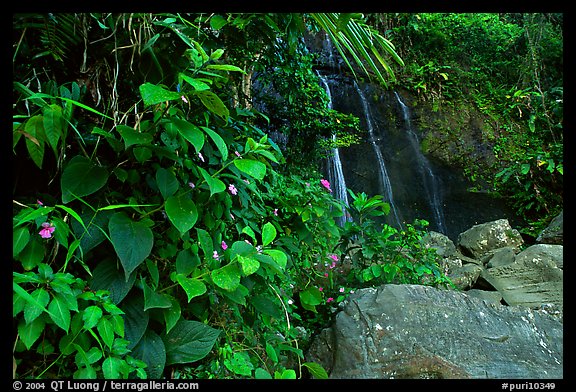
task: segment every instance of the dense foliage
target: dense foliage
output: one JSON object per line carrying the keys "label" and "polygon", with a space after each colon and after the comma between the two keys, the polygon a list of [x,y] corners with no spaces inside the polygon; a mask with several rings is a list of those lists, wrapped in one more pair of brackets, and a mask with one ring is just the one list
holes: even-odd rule
{"label": "dense foliage", "polygon": [[434,251],[420,245],[426,222],[417,222],[401,232],[374,224],[373,219],[389,212],[381,197],[350,193],[354,200],[347,212],[357,219],[337,227],[334,218],[342,213],[342,204],[332,196],[330,185],[310,164],[297,171],[297,160],[287,156],[306,144],[296,138],[292,150],[284,153],[258,124],[283,123],[277,116],[294,114],[272,106],[269,114],[252,108],[249,87],[252,73],[275,63],[284,66],[287,97],[294,103],[314,102],[316,108],[301,111],[293,132],[313,145],[327,136],[328,124],[343,122],[340,131],[355,127],[356,120],[328,109],[322,87],[312,86],[312,63],[293,60],[307,58],[297,40],[303,24],[339,22],[354,37],[363,30],[361,45],[369,45],[370,27],[348,15],[305,18],[301,15],[219,15],[95,14],[14,15],[14,84],[13,145],[16,180],[13,189],[13,369],[15,378],[44,378],[281,378],[326,377],[320,365],[305,361],[303,353],[312,335],[329,321],[339,304],[356,288],[388,282],[448,285]]}
{"label": "dense foliage", "polygon": [[494,160],[490,167],[465,167],[471,178],[491,184],[493,190],[510,200],[521,217],[534,224],[527,232],[536,233],[563,207],[563,14],[453,14],[436,13],[426,14],[371,15],[394,43],[407,66],[398,76],[399,85],[412,90],[422,99],[432,102],[435,108],[453,105],[457,110],[462,108],[464,102],[469,102],[484,115],[492,133],[486,138],[493,151]]}

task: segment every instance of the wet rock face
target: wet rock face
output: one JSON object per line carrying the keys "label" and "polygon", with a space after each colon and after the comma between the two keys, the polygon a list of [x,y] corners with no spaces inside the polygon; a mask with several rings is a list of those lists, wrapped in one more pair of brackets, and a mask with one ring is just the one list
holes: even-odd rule
{"label": "wet rock face", "polygon": [[545,312],[523,307],[514,307],[497,304],[460,292],[417,285],[384,285],[377,289],[371,288],[359,290],[351,296],[337,315],[333,326],[324,330],[314,340],[307,354],[307,360],[319,362],[328,371],[330,378],[533,378],[563,378],[563,326],[560,321]]}

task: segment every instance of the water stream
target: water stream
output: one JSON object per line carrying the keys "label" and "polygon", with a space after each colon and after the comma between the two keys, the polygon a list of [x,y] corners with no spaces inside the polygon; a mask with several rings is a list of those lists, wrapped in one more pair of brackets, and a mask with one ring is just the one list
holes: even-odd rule
{"label": "water stream", "polygon": [[439,232],[446,234],[447,232],[444,216],[442,194],[441,192],[442,188],[439,178],[435,175],[429,162],[425,155],[422,153],[418,136],[414,130],[411,122],[409,109],[404,103],[396,91],[394,93],[402,110],[403,116],[408,134],[409,139],[418,163],[418,170],[422,178],[422,181],[428,202],[433,213],[437,229]]}

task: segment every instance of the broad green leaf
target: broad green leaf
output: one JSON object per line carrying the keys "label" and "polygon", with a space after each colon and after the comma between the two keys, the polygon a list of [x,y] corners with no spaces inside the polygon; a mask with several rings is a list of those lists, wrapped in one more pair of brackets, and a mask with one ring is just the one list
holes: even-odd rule
{"label": "broad green leaf", "polygon": [[265,295],[258,295],[250,298],[249,300],[250,302],[258,312],[277,318],[280,318],[282,315],[280,305],[274,302],[272,299]]}
{"label": "broad green leaf", "polygon": [[120,305],[121,308],[124,313],[123,317],[125,330],[125,339],[131,343],[128,346],[129,350],[137,344],[144,334],[147,328],[149,320],[149,312],[144,312],[144,299],[140,290],[137,291],[133,290],[123,301]]}
{"label": "broad green leaf", "polygon": [[197,237],[200,244],[201,249],[203,250],[206,259],[212,258],[214,249],[213,246],[213,242],[210,233],[203,229],[198,228],[196,229],[197,235]]}
{"label": "broad green leaf", "polygon": [[169,296],[169,300],[171,301],[171,306],[168,308],[163,310],[163,312],[166,328],[165,327],[167,334],[180,319],[181,315],[181,309],[179,301],[176,298]]}
{"label": "broad green leaf", "polygon": [[166,362],[166,349],[162,338],[152,330],[147,330],[137,345],[132,350],[131,355],[147,364],[146,371],[148,379],[161,379],[163,374],[164,369]]}
{"label": "broad green leaf", "polygon": [[235,352],[232,356],[232,358],[227,358],[223,361],[226,368],[234,373],[244,376],[248,377],[252,375],[252,371],[254,367],[250,361],[249,355],[245,352]]}
{"label": "broad green leaf", "polygon": [[211,28],[215,30],[219,30],[223,27],[228,23],[227,19],[220,15],[213,15],[210,19],[210,24]]}
{"label": "broad green leaf", "polygon": [[114,325],[108,317],[103,317],[98,321],[97,328],[98,332],[101,337],[103,341],[109,349],[112,349],[113,344],[114,340]]}
{"label": "broad green leaf", "polygon": [[223,289],[228,291],[232,291],[236,289],[240,284],[240,280],[241,276],[238,266],[234,263],[235,264],[228,264],[218,269],[212,271],[211,274],[212,281],[219,287]]}
{"label": "broad green leaf", "polygon": [[95,291],[102,290],[106,290],[110,292],[110,299],[115,304],[119,304],[124,299],[135,283],[136,273],[131,274],[128,280],[126,280],[124,274],[119,270],[116,262],[112,259],[105,259],[97,265],[92,272],[92,279],[89,286]]}
{"label": "broad green leaf", "polygon": [[525,175],[529,172],[530,168],[530,164],[522,164],[521,167],[521,172],[524,176]]}
{"label": "broad green leaf", "polygon": [[202,91],[209,90],[210,86],[202,81],[191,77],[183,73],[180,73],[178,77],[185,81],[189,84],[197,91]]}
{"label": "broad green leaf", "polygon": [[201,150],[204,145],[205,139],[204,135],[200,129],[196,126],[185,120],[177,118],[172,118],[171,120],[173,125],[175,126],[179,134],[185,139],[193,145],[197,153]]}
{"label": "broad green leaf", "polygon": [[93,364],[98,361],[102,358],[102,352],[98,347],[93,347],[87,352],[83,349],[81,345],[74,343],[74,347],[77,349],[77,353],[75,357],[75,363],[79,366],[85,365],[83,366],[89,367]]}
{"label": "broad green leaf", "polygon": [[185,276],[189,274],[199,265],[201,261],[197,254],[193,252],[189,249],[182,249],[178,254],[176,260],[176,271],[177,273]]}
{"label": "broad green leaf", "polygon": [[302,306],[306,309],[311,311],[316,312],[315,306],[322,303],[322,295],[318,288],[311,286],[304,290],[299,292],[299,295]]}
{"label": "broad green leaf", "polygon": [[163,340],[166,348],[166,365],[196,362],[206,357],[212,349],[220,333],[220,331],[197,321],[181,320],[174,327],[170,332],[163,336]]}
{"label": "broad green leaf", "polygon": [[217,193],[219,193],[225,191],[226,187],[226,186],[220,179],[212,177],[207,171],[200,167],[198,167],[199,171],[209,187],[211,194],[211,196]]}
{"label": "broad green leaf", "polygon": [[13,218],[17,223],[13,227],[17,227],[22,224],[30,221],[35,220],[40,217],[47,215],[54,210],[54,207],[42,207],[44,208],[34,209],[30,208],[24,209],[20,212]]}
{"label": "broad green leaf", "polygon": [[70,326],[71,317],[69,308],[66,300],[59,295],[56,295],[51,301],[48,307],[49,313],[50,311],[50,316],[54,323],[67,332]]}
{"label": "broad green leaf", "polygon": [[283,269],[285,269],[287,262],[287,256],[283,251],[276,249],[264,249],[263,253],[269,256]]}
{"label": "broad green leaf", "polygon": [[263,226],[262,231],[262,238],[263,246],[267,246],[269,244],[276,238],[277,232],[273,224],[269,222],[268,222]]}
{"label": "broad green leaf", "polygon": [[18,328],[18,335],[19,339],[23,342],[27,349],[30,350],[32,346],[38,339],[41,335],[44,330],[45,326],[45,322],[42,318],[38,318],[31,322],[32,323],[27,323],[23,320],[19,323]]}
{"label": "broad green leaf", "polygon": [[306,362],[301,365],[307,367],[314,379],[328,379],[328,375],[325,369],[319,364],[315,362]]}
{"label": "broad green leaf", "polygon": [[207,66],[207,69],[215,70],[219,70],[236,72],[240,72],[244,74],[246,74],[246,72],[242,69],[236,66],[227,64],[211,64]]}
{"label": "broad green leaf", "polygon": [[260,161],[249,159],[243,158],[245,159],[238,159],[234,160],[235,166],[241,171],[256,179],[261,180],[263,179],[266,173],[266,165]]}
{"label": "broad green leaf", "polygon": [[265,350],[268,356],[272,361],[274,363],[278,363],[278,354],[276,350],[271,344],[267,342],[265,348]]}
{"label": "broad green leaf", "polygon": [[13,231],[13,257],[19,254],[24,248],[27,244],[30,238],[30,234],[27,227],[21,227]]}
{"label": "broad green leaf", "polygon": [[272,379],[272,376],[267,371],[260,367],[255,369],[254,376],[255,379]]}
{"label": "broad green leaf", "polygon": [[43,121],[43,116],[39,115],[36,115],[27,120],[24,127],[25,137],[25,143],[30,157],[37,166],[42,169],[45,144],[45,135]]}
{"label": "broad green leaf", "polygon": [[43,108],[43,121],[44,131],[48,143],[52,149],[55,155],[58,155],[58,143],[61,137],[63,140],[66,136],[63,134],[64,130],[64,121],[62,113],[62,107],[56,104],[52,104]]}
{"label": "broad green leaf", "polygon": [[220,98],[214,93],[210,91],[200,91],[196,93],[199,98],[206,108],[227,122],[229,115],[229,111]]}
{"label": "broad green leaf", "polygon": [[171,305],[170,299],[165,296],[156,292],[147,285],[143,278],[141,282],[143,288],[144,298],[144,311],[149,309],[160,308],[169,308]]}
{"label": "broad green leaf", "polygon": [[87,330],[93,328],[97,325],[99,321],[102,317],[103,313],[101,308],[97,306],[88,306],[82,313],[82,320],[84,321],[83,328]]}
{"label": "broad green leaf", "polygon": [[205,293],[207,289],[205,285],[201,280],[194,278],[188,278],[180,274],[176,274],[176,279],[177,281],[186,293],[188,298],[188,302],[190,302],[192,298],[199,296]]}
{"label": "broad green leaf", "polygon": [[132,145],[151,144],[153,137],[150,133],[140,132],[128,126],[124,125],[117,125],[116,129],[120,134],[123,140],[125,145],[125,149],[129,149],[127,148]]}
{"label": "broad green leaf", "polygon": [[256,259],[245,257],[239,255],[238,254],[237,259],[241,266],[242,271],[245,276],[248,276],[254,273],[259,269],[260,265],[260,263]]}
{"label": "broad green leaf", "polygon": [[182,94],[168,90],[160,86],[153,84],[149,83],[145,83],[140,86],[139,90],[145,105],[148,106],[167,101],[180,99]]}
{"label": "broad green leaf", "polygon": [[145,259],[151,252],[153,245],[153,234],[150,228],[144,223],[131,220],[126,214],[119,212],[112,216],[109,222],[110,237],[114,248],[120,260],[125,272],[125,280],[128,281],[130,275]]}
{"label": "broad green leaf", "polygon": [[62,202],[65,204],[73,200],[77,197],[83,197],[92,194],[100,189],[106,184],[109,174],[106,169],[95,164],[90,159],[80,156],[76,156],[66,165],[61,178]]}
{"label": "broad green leaf", "polygon": [[170,171],[164,168],[160,167],[156,173],[156,182],[159,189],[162,195],[164,200],[173,195],[177,191],[179,187],[179,183],[175,175]]}
{"label": "broad green leaf", "polygon": [[20,260],[24,269],[28,271],[31,270],[41,263],[44,259],[46,248],[39,237],[40,236],[35,236],[28,242],[24,248],[18,255],[17,259]]}
{"label": "broad green leaf", "polygon": [[43,313],[50,300],[50,296],[48,292],[41,288],[39,288],[30,293],[30,297],[35,301],[33,302],[27,302],[24,308],[24,319],[26,323],[30,323],[36,319],[39,315]]}
{"label": "broad green leaf", "polygon": [[212,140],[216,146],[222,157],[222,161],[226,161],[228,157],[228,149],[226,143],[219,134],[212,130],[212,129],[205,127],[201,127],[204,132],[208,134],[208,135]]}
{"label": "broad green leaf", "polygon": [[38,307],[43,309],[43,310],[49,314],[50,314],[50,311],[44,307],[34,298],[25,290],[21,287],[14,281],[13,282],[13,291],[20,297],[24,299],[27,303],[31,303]]}
{"label": "broad green leaf", "polygon": [[181,193],[175,196],[171,196],[166,200],[165,207],[165,211],[173,225],[178,229],[181,234],[185,233],[193,227],[197,220],[198,214],[196,206],[187,193]]}
{"label": "broad green leaf", "polygon": [[122,373],[121,371],[125,363],[125,361],[117,357],[109,356],[104,360],[102,364],[102,368],[103,374],[105,379],[120,379]]}
{"label": "broad green leaf", "polygon": [[280,373],[279,371],[275,371],[274,379],[296,379],[296,374],[295,370],[291,369],[285,369]]}

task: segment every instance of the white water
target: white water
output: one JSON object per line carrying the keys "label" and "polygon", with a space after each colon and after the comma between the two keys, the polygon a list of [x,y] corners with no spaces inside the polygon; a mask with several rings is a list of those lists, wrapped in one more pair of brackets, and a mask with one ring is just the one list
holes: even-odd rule
{"label": "white water", "polygon": [[382,191],[383,189],[385,201],[389,203],[395,220],[399,228],[402,228],[403,226],[397,212],[393,197],[392,186],[387,171],[381,150],[376,143],[374,135],[374,131],[371,112],[365,96],[355,81],[354,85],[361,99],[365,116],[366,124],[368,128],[369,136],[369,141],[373,148],[377,158],[379,173],[379,178]]}
{"label": "white water", "polygon": [[[336,222],[339,226],[343,226],[346,221],[351,221],[350,217],[346,210],[346,206],[348,206],[348,196],[346,184],[341,162],[339,150],[338,148],[332,148],[332,153],[327,162],[328,170],[328,178],[334,193],[335,198],[344,202],[344,206],[342,210],[344,216],[336,218]],[[332,109],[332,97],[330,88],[325,78],[319,73],[318,73],[329,99],[329,108]],[[336,140],[336,134],[332,135],[332,141]]]}
{"label": "white water", "polygon": [[419,138],[413,129],[410,119],[409,108],[404,104],[396,91],[394,93],[402,109],[403,115],[411,144],[418,161],[418,167],[421,175],[427,198],[433,213],[438,230],[443,233],[447,232],[445,224],[440,186],[439,182],[433,172],[429,162],[421,151]]}

